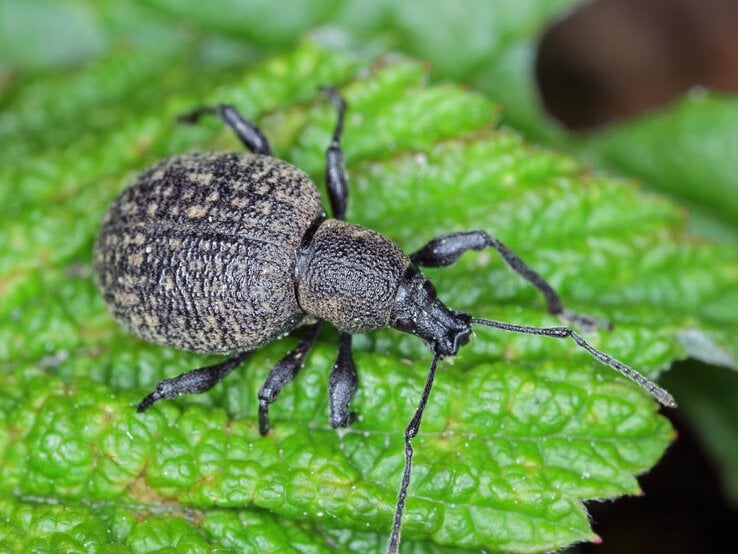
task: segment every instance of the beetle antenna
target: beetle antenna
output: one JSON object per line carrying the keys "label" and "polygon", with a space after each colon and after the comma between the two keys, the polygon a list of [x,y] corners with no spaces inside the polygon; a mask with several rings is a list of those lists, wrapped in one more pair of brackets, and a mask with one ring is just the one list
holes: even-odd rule
{"label": "beetle antenna", "polygon": [[400,540],[400,531],[408,488],[411,476],[413,450],[411,439],[415,437],[419,429],[424,410],[426,406],[432,387],[436,371],[437,364],[441,356],[439,353],[436,353],[430,366],[421,398],[414,414],[405,430],[405,465],[394,516],[392,531],[388,545],[387,554],[397,554]]}
{"label": "beetle antenna", "polygon": [[525,334],[548,336],[561,339],[572,338],[576,344],[602,363],[609,366],[635,382],[648,392],[663,405],[672,408],[677,406],[676,402],[670,393],[642,375],[632,368],[609,355],[595,348],[588,343],[578,334],[568,327],[537,327],[525,326],[478,318],[472,318],[472,323],[479,324],[507,331]]}

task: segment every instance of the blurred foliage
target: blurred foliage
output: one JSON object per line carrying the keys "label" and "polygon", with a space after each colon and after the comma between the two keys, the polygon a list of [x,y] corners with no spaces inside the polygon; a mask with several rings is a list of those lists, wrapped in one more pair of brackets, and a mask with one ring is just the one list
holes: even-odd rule
{"label": "blurred foliage", "polygon": [[[148,0],[137,3],[7,1],[0,7],[0,220],[0,415],[1,551],[51,543],[64,550],[148,551],[170,546],[178,550],[378,551],[387,535],[402,464],[402,431],[419,395],[428,355],[416,339],[385,331],[356,338],[361,387],[353,405],[363,417],[349,431],[337,433],[327,427],[327,371],[333,362],[335,337],[326,333],[298,379],[274,404],[275,433],[262,439],[256,431],[256,391],[270,368],[294,342],[293,337],[269,346],[210,394],[167,402],[141,417],[131,408],[159,379],[208,363],[200,356],[147,345],[128,336],[109,318],[90,281],[90,246],[105,207],[136,171],[162,156],[193,149],[240,148],[216,120],[191,128],[174,127],[173,116],[204,102],[232,102],[263,125],[278,153],[322,182],[322,158],[334,115],[316,93],[322,83],[341,85],[351,105],[344,144],[352,183],[349,219],[387,233],[409,252],[440,231],[481,227],[500,237],[556,285],[571,308],[612,319],[617,330],[593,335],[591,341],[652,376],[687,354],[730,366],[738,356],[738,255],[733,248],[692,240],[683,233],[683,214],[673,204],[623,182],[588,173],[570,158],[527,146],[516,133],[491,130],[501,113],[486,97],[449,85],[429,85],[425,67],[399,57],[375,55],[393,46],[433,61],[432,74],[487,84],[491,66],[522,69],[537,29],[570,2],[469,4],[467,10],[449,12],[446,4],[330,1],[201,3]],[[482,331],[452,364],[444,364],[417,446],[416,466],[405,526],[406,552],[441,552],[445,546],[525,551],[550,549],[594,537],[581,501],[639,492],[634,476],[654,465],[671,438],[670,427],[643,393],[567,345]],[[543,301],[489,253],[466,257],[455,267],[431,273],[443,299],[456,308],[521,323],[556,324],[542,313]],[[685,386],[679,395],[709,407],[709,392]],[[313,40],[292,48],[301,32],[329,23]],[[734,408],[709,417],[690,409],[699,421],[730,421]],[[245,70],[244,66],[280,49],[287,53]],[[653,161],[653,172],[666,175],[680,170]],[[663,126],[642,131],[644,141],[665,132]],[[533,90],[518,77],[522,99]],[[627,137],[609,146],[624,151]]]}
{"label": "blurred foliage", "polygon": [[501,1],[469,0],[450,2],[442,0],[373,1],[307,0],[297,3],[286,0],[224,0],[215,6],[191,0],[144,0],[107,3],[84,0],[6,0],[0,6],[0,67],[53,68],[89,59],[124,43],[159,51],[196,35],[203,39],[197,57],[210,65],[236,63],[241,65],[275,51],[292,47],[303,33],[322,27],[328,41],[341,43],[345,38],[377,52],[397,49],[431,62],[432,76],[467,82],[505,104],[504,121],[538,141],[566,148],[594,165],[645,179],[649,185],[669,193],[693,212],[692,229],[718,239],[738,242],[738,180],[730,162],[738,147],[735,131],[738,108],[737,98],[700,92],[689,96],[677,105],[582,140],[564,132],[546,117],[536,97],[532,68],[538,37],[545,27],[578,4],[573,0]]}

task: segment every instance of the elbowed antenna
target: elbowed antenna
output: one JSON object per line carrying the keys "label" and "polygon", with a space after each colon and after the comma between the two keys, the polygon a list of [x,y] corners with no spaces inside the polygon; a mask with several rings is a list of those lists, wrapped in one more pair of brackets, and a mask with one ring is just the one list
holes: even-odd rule
{"label": "elbowed antenna", "polygon": [[[498,321],[472,317],[460,312],[449,312],[450,316],[457,319],[459,324],[467,331],[459,335],[464,337],[464,344],[468,338],[468,331],[470,324],[478,324],[511,332],[534,335],[547,336],[560,339],[571,338],[576,344],[602,363],[609,366],[634,381],[656,398],[663,405],[669,407],[678,406],[671,394],[630,367],[607,354],[593,347],[572,329],[563,326],[551,327],[536,327],[511,324]],[[405,431],[405,464],[393,521],[392,531],[386,554],[397,554],[399,548],[401,527],[412,468],[413,449],[411,440],[415,437],[419,429],[424,411],[430,395],[438,362],[442,357],[456,354],[457,344],[451,349],[442,347],[440,343],[430,343],[434,356],[428,374],[423,392],[415,412]],[[402,328],[401,324],[396,327]]]}
{"label": "elbowed antenna", "polygon": [[535,327],[518,325],[478,318],[472,318],[471,323],[484,325],[490,327],[517,333],[546,336],[563,339],[572,338],[576,344],[602,363],[611,367],[638,384],[663,405],[672,408],[677,407],[677,403],[670,393],[642,375],[632,368],[609,355],[595,348],[588,343],[579,335],[568,327]]}
{"label": "elbowed antenna", "polygon": [[400,533],[408,487],[410,482],[412,466],[412,459],[414,451],[412,446],[411,439],[415,437],[419,429],[424,411],[432,388],[435,376],[437,365],[442,355],[436,351],[429,369],[422,395],[417,408],[405,431],[405,461],[402,481],[398,496],[393,522],[392,530],[387,550],[387,554],[397,554],[400,541]]}

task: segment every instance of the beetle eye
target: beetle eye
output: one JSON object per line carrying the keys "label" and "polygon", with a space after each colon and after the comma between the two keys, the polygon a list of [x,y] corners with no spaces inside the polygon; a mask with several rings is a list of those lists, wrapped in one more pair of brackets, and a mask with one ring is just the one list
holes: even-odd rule
{"label": "beetle eye", "polygon": [[400,331],[408,333],[414,333],[416,326],[412,320],[403,318],[399,318],[392,322],[392,327]]}
{"label": "beetle eye", "polygon": [[433,284],[428,280],[426,280],[423,284],[423,290],[428,294],[431,299],[435,299],[437,297],[437,293],[435,288]]}

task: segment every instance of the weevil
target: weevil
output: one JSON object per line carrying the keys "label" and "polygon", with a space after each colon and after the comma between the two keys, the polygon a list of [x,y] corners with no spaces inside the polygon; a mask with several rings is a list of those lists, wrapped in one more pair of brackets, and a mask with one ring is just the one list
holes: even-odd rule
{"label": "weevil", "polygon": [[[345,221],[348,186],[341,145],[346,109],[344,98],[333,88],[322,89],[338,115],[325,156],[325,178],[333,218],[328,218],[316,186],[303,171],[273,156],[269,142],[260,129],[230,105],[203,106],[179,118],[181,122],[195,124],[205,114],[220,117],[250,152],[189,153],[165,159],[142,173],[114,202],[105,216],[94,246],[94,277],[113,317],[133,334],[151,342],[191,351],[229,355],[224,361],[161,381],[137,406],[142,413],[158,401],[186,393],[204,393],[244,362],[252,351],[302,326],[306,329],[298,345],[272,368],[259,392],[258,422],[261,435],[269,433],[268,409],[284,386],[293,381],[319,332],[321,321],[332,325],[340,331],[338,354],[329,377],[329,420],[334,428],[349,426],[354,416],[348,407],[357,387],[357,372],[351,351],[352,335],[388,327],[422,338],[433,356],[417,408],[405,431],[405,460],[388,547],[389,553],[397,553],[406,497],[411,476],[413,445],[432,387],[439,359],[453,356],[469,341],[473,324],[514,332],[571,340],[602,363],[632,379],[664,405],[675,407],[674,397],[630,367],[588,344],[569,324],[588,329],[608,323],[568,311],[551,285],[500,241],[481,229],[440,235],[409,256],[381,233]],[[446,267],[456,262],[466,251],[497,250],[509,267],[542,293],[549,312],[563,320],[567,326],[535,327],[479,318],[444,306],[420,267]]]}

